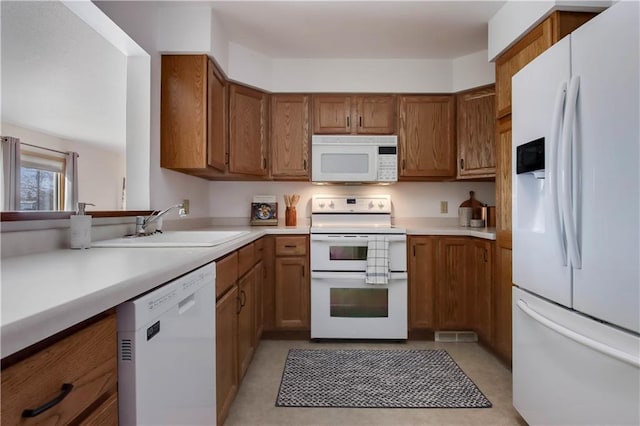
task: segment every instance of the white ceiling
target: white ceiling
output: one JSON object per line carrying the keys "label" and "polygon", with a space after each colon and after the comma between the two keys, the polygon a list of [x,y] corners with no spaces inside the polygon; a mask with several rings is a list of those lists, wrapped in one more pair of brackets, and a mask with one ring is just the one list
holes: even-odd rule
{"label": "white ceiling", "polygon": [[55,136],[98,144],[109,149],[124,151],[126,136],[126,57],[61,3],[52,1],[24,2],[2,1],[1,57],[2,75],[2,121],[51,134]]}
{"label": "white ceiling", "polygon": [[365,58],[372,59],[389,58],[452,59],[486,49],[488,21],[506,1],[209,1],[210,6],[218,15],[230,40],[273,58]]}
{"label": "white ceiling", "polygon": [[[363,1],[231,1],[159,2],[171,6],[208,5],[219,16],[229,40],[273,58],[415,58],[450,59],[487,49],[487,22],[506,1]],[[61,3],[56,1],[21,2],[1,1],[2,23],[1,45],[2,57],[2,120],[14,124],[62,137],[99,144],[113,149],[124,150],[126,137],[126,57]]]}

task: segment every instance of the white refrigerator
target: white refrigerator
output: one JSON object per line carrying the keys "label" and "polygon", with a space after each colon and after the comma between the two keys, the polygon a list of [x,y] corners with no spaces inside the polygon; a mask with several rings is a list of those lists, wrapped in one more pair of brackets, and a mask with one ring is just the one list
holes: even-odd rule
{"label": "white refrigerator", "polygon": [[514,406],[529,424],[560,425],[640,424],[640,165],[639,2],[621,1],[600,14],[546,51],[515,75],[512,80],[513,166],[513,397]]}

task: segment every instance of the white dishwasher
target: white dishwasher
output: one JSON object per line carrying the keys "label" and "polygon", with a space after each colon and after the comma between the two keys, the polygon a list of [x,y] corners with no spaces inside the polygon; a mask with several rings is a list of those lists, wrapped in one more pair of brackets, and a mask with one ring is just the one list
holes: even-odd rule
{"label": "white dishwasher", "polygon": [[135,425],[216,425],[216,419],[216,363],[215,336],[216,324],[215,263],[212,262],[170,282],[138,298],[121,304],[117,309],[118,339],[119,424],[124,426]]}

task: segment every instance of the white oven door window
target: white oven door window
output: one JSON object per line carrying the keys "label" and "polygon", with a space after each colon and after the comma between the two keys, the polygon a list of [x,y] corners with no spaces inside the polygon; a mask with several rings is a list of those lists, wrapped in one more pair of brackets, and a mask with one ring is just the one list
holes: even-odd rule
{"label": "white oven door window", "polygon": [[355,318],[387,318],[389,311],[388,295],[389,291],[387,288],[330,288],[330,317]]}
{"label": "white oven door window", "polygon": [[312,272],[311,283],[311,337],[334,339],[346,338],[375,339],[407,339],[407,273],[392,273],[388,285],[371,285],[365,283],[365,274],[358,272]]}
{"label": "white oven door window", "polygon": [[[369,235],[355,235],[313,234],[311,238],[311,268],[315,271],[366,271]],[[391,271],[406,271],[406,235],[389,235],[389,254]]]}

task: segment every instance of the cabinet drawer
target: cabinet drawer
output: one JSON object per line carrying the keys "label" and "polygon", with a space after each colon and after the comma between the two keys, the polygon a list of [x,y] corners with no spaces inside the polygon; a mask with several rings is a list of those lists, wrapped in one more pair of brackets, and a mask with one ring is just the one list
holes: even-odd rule
{"label": "cabinet drawer", "polygon": [[86,426],[118,426],[118,398],[117,393],[114,393],[84,420],[79,425]]}
{"label": "cabinet drawer", "polygon": [[277,256],[305,255],[307,251],[307,236],[294,236],[292,237],[277,237],[275,243],[275,252]]}
{"label": "cabinet drawer", "polygon": [[263,238],[259,238],[261,239],[255,241],[254,243],[255,251],[255,259],[254,263],[256,263],[263,259],[264,247],[264,242]]}
{"label": "cabinet drawer", "polygon": [[238,252],[236,251],[219,260],[216,260],[216,298],[218,298],[224,294],[232,285],[234,285],[238,277]]}
{"label": "cabinet drawer", "polygon": [[254,243],[251,243],[238,250],[238,277],[242,277],[245,273],[249,271],[255,260],[255,247]]}
{"label": "cabinet drawer", "polygon": [[[3,424],[20,425],[45,424],[66,424],[70,423],[97,401],[117,392],[116,325],[115,313],[106,317],[9,367],[2,370],[1,389],[2,393],[1,414]],[[70,384],[74,386],[63,400],[56,405],[34,417],[22,418],[24,409],[36,409],[53,400],[60,395],[63,384]]]}

